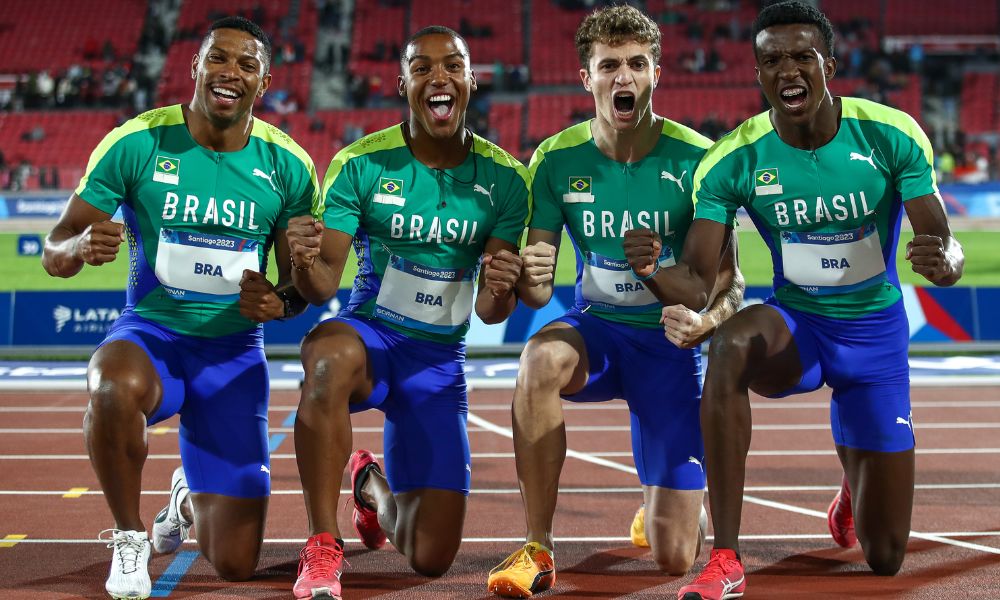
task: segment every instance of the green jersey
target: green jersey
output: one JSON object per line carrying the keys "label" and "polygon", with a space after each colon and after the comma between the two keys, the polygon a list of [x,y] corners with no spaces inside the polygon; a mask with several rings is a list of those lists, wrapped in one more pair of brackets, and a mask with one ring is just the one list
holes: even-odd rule
{"label": "green jersey", "polygon": [[745,207],[772,253],[775,297],[784,304],[801,311],[838,318],[857,318],[884,308],[902,299],[895,260],[903,201],[937,192],[930,141],[908,114],[863,99],[841,98],[842,111],[839,130],[829,143],[813,151],[798,149],[781,141],[766,112],[755,116],[714,144],[695,174],[696,217],[729,223],[740,206]]}
{"label": "green jersey", "polygon": [[589,121],[575,125],[545,140],[535,152],[529,165],[535,207],[529,227],[554,232],[566,228],[576,249],[577,263],[575,307],[608,320],[648,328],[659,328],[661,304],[643,284],[635,278],[626,261],[622,244],[625,232],[634,228],[648,228],[657,232],[663,240],[660,266],[671,266],[679,256],[694,214],[691,181],[697,165],[711,143],[709,139],[680,124],[664,119],[659,139],[651,151],[637,162],[621,163],[609,158],[599,150],[593,138]]}
{"label": "green jersey", "polygon": [[474,134],[471,151],[463,163],[452,169],[432,169],[415,159],[407,146],[400,124],[367,136],[341,150],[333,159],[324,180],[325,226],[353,235],[359,268],[346,312],[379,319],[392,328],[414,338],[453,343],[461,340],[468,330],[477,272],[488,238],[495,237],[518,246],[530,208],[530,197],[527,170],[512,156],[490,142]]}
{"label": "green jersey", "polygon": [[75,193],[97,209],[112,215],[121,207],[131,252],[126,309],[182,334],[215,337],[253,329],[260,326],[240,315],[238,304],[243,269],[265,272],[267,253],[277,229],[287,227],[288,218],[309,213],[319,201],[317,176],[310,157],[283,132],[256,118],[246,148],[233,152],[214,152],[200,145],[189,135],[180,104],[145,112],[110,132],[92,153],[87,169]]}

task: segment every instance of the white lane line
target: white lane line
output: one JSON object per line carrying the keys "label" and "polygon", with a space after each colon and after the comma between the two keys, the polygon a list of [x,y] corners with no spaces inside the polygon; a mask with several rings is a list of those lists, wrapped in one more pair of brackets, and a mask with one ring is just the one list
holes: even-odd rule
{"label": "white lane line", "polygon": [[[746,486],[744,491],[754,493],[787,492],[805,493],[810,492],[826,494],[840,490],[840,485],[792,485],[787,486]],[[1000,489],[1000,483],[938,484],[918,484],[914,487],[916,491],[971,491]],[[624,487],[559,487],[559,494],[641,494],[641,488],[637,485]],[[63,496],[67,490],[0,490],[0,496]],[[474,495],[520,495],[519,488],[473,488],[470,493]],[[272,490],[271,495],[302,495],[302,489]],[[140,494],[150,496],[162,496],[169,495],[169,490],[143,490]],[[98,488],[78,493],[82,496],[99,496],[103,494]],[[343,489],[341,495],[349,495],[351,490]]]}
{"label": "white lane line", "polygon": [[[1000,408],[1000,401],[982,400],[970,400],[968,401],[911,401],[911,407],[918,408]],[[805,402],[758,401],[750,403],[752,410],[815,409],[829,410],[830,401]],[[84,413],[87,406],[43,407],[31,405],[27,406],[0,406],[0,413]],[[612,401],[600,403],[564,403],[563,410],[570,412],[607,411],[627,411],[628,407],[623,401]],[[510,411],[511,407],[510,403],[472,403],[471,408],[478,412],[495,411]],[[297,409],[297,405],[270,405],[268,413],[288,413]]]}
{"label": "white lane line", "polygon": [[[914,426],[914,430],[961,430],[984,429],[1000,429],[1000,422],[980,422],[922,423],[918,421]],[[757,424],[752,427],[753,431],[829,431],[830,426],[827,422],[818,424]],[[83,428],[0,428],[0,435],[29,434],[83,434]],[[565,429],[569,432],[598,432],[613,433],[630,431],[630,425],[568,425]],[[381,433],[384,427],[362,426],[353,428],[354,433]],[[477,422],[474,426],[467,428],[468,433],[498,432]],[[294,433],[294,427],[270,427],[268,433]],[[178,433],[178,427],[159,428],[157,433]],[[473,416],[470,412],[468,421],[473,422]]]}
{"label": "white lane line", "polygon": [[[750,534],[740,536],[741,541],[821,541],[830,539],[829,534]],[[618,544],[630,542],[630,538],[622,536],[591,536],[563,537],[555,536],[554,541],[558,543],[609,543]],[[20,544],[106,544],[108,542],[90,538],[76,539],[57,539],[27,538],[16,542]],[[981,532],[943,532],[931,534],[924,534],[922,539],[941,538],[981,537],[1000,536],[1000,531],[983,531]],[[481,543],[485,544],[504,543],[524,543],[524,537],[464,537],[461,543]],[[262,541],[267,544],[289,544],[302,545],[307,541],[303,538],[266,538]],[[947,540],[970,549],[979,550],[983,548],[990,548],[953,540]],[[193,546],[197,546],[196,538],[191,538],[182,543]],[[358,543],[362,540],[355,538],[344,538],[346,543]],[[705,540],[714,541],[714,536],[708,535]]]}
{"label": "white lane line", "polygon": [[[836,450],[751,450],[748,457],[819,457],[836,456]],[[1000,448],[921,448],[916,450],[916,455],[973,455],[1000,454]],[[84,454],[0,454],[0,460],[89,460],[89,456]],[[471,458],[481,460],[504,459],[514,459],[514,452],[486,452],[471,454]],[[588,452],[589,456],[604,458],[632,458],[632,451],[607,451],[603,452]],[[180,454],[149,454],[146,460],[180,460]],[[269,455],[272,461],[281,460],[294,460],[296,455],[289,453],[278,453]]]}
{"label": "white lane line", "polygon": [[[744,493],[744,501],[763,506],[794,513],[826,519],[826,513],[796,506],[755,497]],[[992,554],[1000,555],[1000,548],[995,548],[953,540],[945,537],[925,534],[911,530],[911,536],[944,544],[956,546]],[[567,457],[571,457],[617,470],[637,474],[634,468],[569,449],[567,449]],[[468,416],[469,421],[504,437],[513,438],[512,431],[494,424],[470,412]]]}

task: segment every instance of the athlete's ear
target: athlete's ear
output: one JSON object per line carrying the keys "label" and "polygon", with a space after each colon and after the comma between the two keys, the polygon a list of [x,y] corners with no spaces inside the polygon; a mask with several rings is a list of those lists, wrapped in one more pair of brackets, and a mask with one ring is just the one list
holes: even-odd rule
{"label": "athlete's ear", "polygon": [[660,64],[655,64],[653,71],[653,75],[652,88],[656,88],[661,75],[662,70]]}
{"label": "athlete's ear", "polygon": [[199,54],[195,54],[192,58],[191,67],[191,78],[196,80],[197,76],[197,72],[199,63]]}
{"label": "athlete's ear", "polygon": [[580,68],[579,75],[586,91],[590,92],[592,91],[591,87],[589,70]]}
{"label": "athlete's ear", "polygon": [[833,79],[836,73],[837,67],[837,61],[835,57],[831,56],[826,58],[824,62],[824,74],[827,81]]}
{"label": "athlete's ear", "polygon": [[470,91],[475,92],[478,88],[476,77],[474,70],[470,69],[469,73],[470,81]]}
{"label": "athlete's ear", "polygon": [[271,83],[272,77],[271,73],[269,72],[261,78],[261,85],[258,92],[257,97],[263,97],[264,93],[268,90]]}
{"label": "athlete's ear", "polygon": [[401,76],[397,76],[397,84],[398,94],[405,99],[406,95],[405,82],[403,77]]}

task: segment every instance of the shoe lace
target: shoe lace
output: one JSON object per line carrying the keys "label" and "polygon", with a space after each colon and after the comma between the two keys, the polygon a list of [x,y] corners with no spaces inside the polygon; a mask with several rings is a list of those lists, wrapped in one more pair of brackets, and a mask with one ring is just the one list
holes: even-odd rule
{"label": "shoe lace", "polygon": [[533,559],[528,550],[523,547],[516,551],[509,556],[497,567],[492,572],[507,571],[518,571],[523,572],[535,570],[537,568]]}
{"label": "shoe lace", "polygon": [[[115,529],[107,529],[100,532],[98,539],[103,542],[107,542],[107,547],[114,549],[122,564],[122,572],[128,574],[136,571],[139,557],[143,550],[146,541],[121,530]],[[112,534],[110,538],[103,537],[108,533]]]}
{"label": "shoe lace", "polygon": [[300,558],[302,561],[302,571],[306,573],[312,578],[328,578],[343,562],[343,551],[337,547],[320,545],[311,545],[302,549],[300,553]]}
{"label": "shoe lace", "polygon": [[695,579],[694,583],[702,583],[715,581],[727,577],[733,569],[731,563],[736,562],[720,554],[713,554],[709,562],[699,576]]}

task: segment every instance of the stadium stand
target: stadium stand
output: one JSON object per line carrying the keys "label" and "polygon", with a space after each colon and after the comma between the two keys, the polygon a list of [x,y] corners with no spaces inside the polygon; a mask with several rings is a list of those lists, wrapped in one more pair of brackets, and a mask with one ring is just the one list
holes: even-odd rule
{"label": "stadium stand", "polygon": [[[399,49],[407,35],[429,24],[443,24],[462,32],[469,41],[481,86],[470,115],[470,126],[526,161],[537,142],[576,121],[592,116],[592,100],[580,87],[578,60],[572,42],[576,27],[593,3],[580,0],[361,0],[188,0],[162,3],[121,0],[112,11],[96,0],[51,0],[43,13],[29,0],[8,0],[0,14],[0,156],[0,186],[39,188],[42,167],[60,169],[62,185],[70,188],[86,164],[87,153],[113,125],[150,106],[184,102],[190,98],[190,61],[209,22],[225,14],[242,14],[260,22],[275,38],[274,81],[257,114],[292,134],[313,156],[321,172],[335,151],[360,136],[405,118],[406,105],[396,92]],[[926,126],[940,152],[989,158],[994,177],[1000,132],[1000,8],[995,0],[974,0],[950,5],[944,17],[936,0],[824,0],[820,3],[838,29],[838,76],[830,83],[834,94],[863,96],[901,108]],[[653,104],[659,112],[715,138],[761,108],[748,32],[760,3],[752,0],[647,0],[641,4],[660,25],[663,36],[662,76]],[[331,72],[332,61],[315,57],[321,37],[332,32],[344,39],[342,67]],[[343,80],[332,98],[316,93],[319,77]],[[163,38],[155,72],[143,76],[143,57],[158,52],[157,38]],[[29,176],[14,178],[10,172],[23,163]],[[325,20],[332,7],[349,18]]]}

